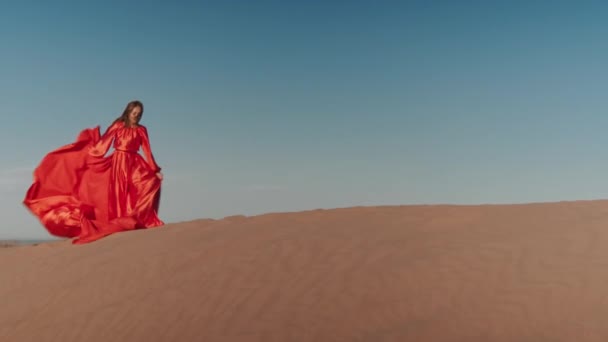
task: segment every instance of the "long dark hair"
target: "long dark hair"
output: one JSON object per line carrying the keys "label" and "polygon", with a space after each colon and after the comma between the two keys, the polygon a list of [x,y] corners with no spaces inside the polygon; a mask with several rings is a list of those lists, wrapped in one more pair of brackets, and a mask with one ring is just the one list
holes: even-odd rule
{"label": "long dark hair", "polygon": [[128,103],[121,116],[116,119],[113,123],[116,123],[120,121],[124,122],[125,125],[128,126],[130,125],[128,118],[129,113],[136,107],[140,107],[141,111],[139,118],[140,121],[142,117],[144,112],[144,107],[142,102],[137,100],[135,100]]}

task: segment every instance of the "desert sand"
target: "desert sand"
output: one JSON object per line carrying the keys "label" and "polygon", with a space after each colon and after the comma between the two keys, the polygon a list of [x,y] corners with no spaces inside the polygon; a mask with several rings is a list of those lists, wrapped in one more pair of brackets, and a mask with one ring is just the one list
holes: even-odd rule
{"label": "desert sand", "polygon": [[169,224],[160,228],[116,234],[85,246],[63,241],[0,249],[0,341],[315,341],[608,341],[608,200],[500,205],[436,205],[361,207],[271,214]]}

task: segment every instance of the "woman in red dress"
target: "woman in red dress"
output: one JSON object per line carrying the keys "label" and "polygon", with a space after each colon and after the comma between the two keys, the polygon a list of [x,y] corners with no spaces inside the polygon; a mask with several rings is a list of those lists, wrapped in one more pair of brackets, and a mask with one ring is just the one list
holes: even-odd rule
{"label": "woman in red dress", "polygon": [[[37,217],[50,234],[61,237],[74,238],[73,243],[87,243],[116,232],[136,229],[157,227],[164,224],[158,216],[162,175],[151,151],[149,138],[146,127],[139,124],[143,113],[143,104],[138,101],[132,101],[126,107],[122,115],[113,123],[101,137],[99,127],[83,130],[74,142],[48,153],[34,172],[34,182],[28,190],[23,203]],[[114,150],[109,156],[105,156],[113,144]],[[138,153],[141,147],[145,159]]]}

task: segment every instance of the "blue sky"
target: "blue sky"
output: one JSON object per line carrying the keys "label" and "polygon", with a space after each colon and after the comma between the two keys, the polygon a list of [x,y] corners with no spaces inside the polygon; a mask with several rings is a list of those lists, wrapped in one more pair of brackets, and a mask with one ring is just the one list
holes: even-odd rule
{"label": "blue sky", "polygon": [[233,215],[366,205],[438,203],[513,203],[608,198],[608,120],[606,113],[608,74],[608,25],[603,16],[608,6],[599,2],[516,1],[502,2],[464,1],[180,1],[149,4],[133,1],[66,2],[17,1],[0,4],[0,216],[0,238],[44,238],[49,236],[21,204],[35,166],[46,152],[72,141],[83,127],[107,126],[133,98],[145,102],[144,124],[148,127],[156,159],[165,173],[160,216],[167,222]]}

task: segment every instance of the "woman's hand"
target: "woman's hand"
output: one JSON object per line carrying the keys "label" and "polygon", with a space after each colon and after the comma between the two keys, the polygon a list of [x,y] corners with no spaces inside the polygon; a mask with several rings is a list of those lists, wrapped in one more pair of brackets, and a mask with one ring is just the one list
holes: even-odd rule
{"label": "woman's hand", "polygon": [[157,172],[156,175],[160,180],[163,180],[163,174],[161,172]]}

